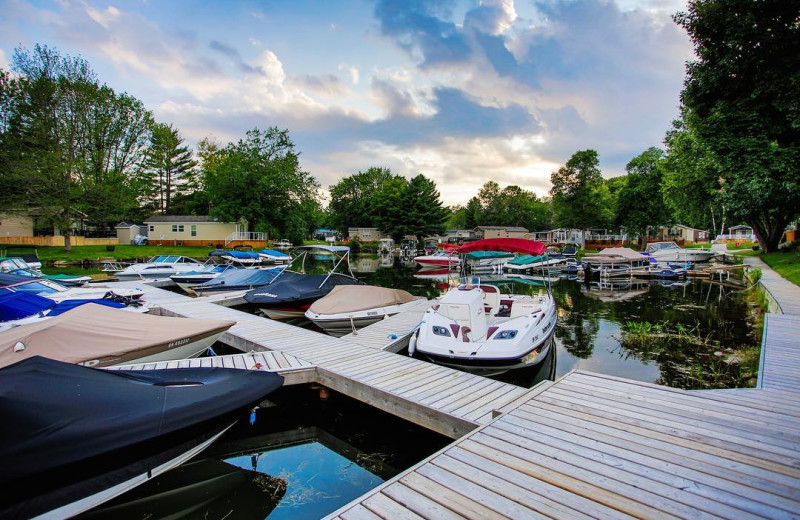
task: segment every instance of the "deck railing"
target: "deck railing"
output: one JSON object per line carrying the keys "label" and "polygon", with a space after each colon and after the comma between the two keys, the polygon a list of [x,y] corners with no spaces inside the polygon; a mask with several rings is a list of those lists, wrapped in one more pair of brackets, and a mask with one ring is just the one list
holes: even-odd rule
{"label": "deck railing", "polygon": [[266,234],[261,232],[234,232],[225,238],[225,246],[228,246],[231,242],[238,241],[266,241]]}

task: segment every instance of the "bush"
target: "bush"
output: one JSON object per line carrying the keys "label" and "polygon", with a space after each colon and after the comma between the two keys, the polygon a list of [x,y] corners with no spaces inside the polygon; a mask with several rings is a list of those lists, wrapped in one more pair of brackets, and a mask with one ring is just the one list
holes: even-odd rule
{"label": "bush", "polygon": [[352,253],[359,253],[361,250],[361,240],[357,237],[355,237],[350,241],[349,246],[350,248]]}
{"label": "bush", "polygon": [[759,268],[752,268],[747,271],[747,278],[752,285],[757,285],[762,276],[762,270]]}
{"label": "bush", "polygon": [[790,242],[786,242],[779,244],[778,249],[782,252],[787,252],[800,251],[800,239],[798,239]]}

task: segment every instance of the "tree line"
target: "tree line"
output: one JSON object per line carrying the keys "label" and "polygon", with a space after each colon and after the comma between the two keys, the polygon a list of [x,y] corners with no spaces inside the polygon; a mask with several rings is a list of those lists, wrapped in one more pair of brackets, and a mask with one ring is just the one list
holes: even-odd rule
{"label": "tree line", "polygon": [[752,227],[766,252],[775,249],[786,226],[800,216],[800,71],[800,3],[693,0],[673,20],[688,32],[695,47],[696,60],[689,62],[681,96],[680,117],[665,134],[664,149],[652,147],[627,162],[625,175],[606,179],[600,170],[598,153],[591,149],[579,150],[551,175],[552,188],[543,198],[517,185],[504,186],[490,180],[463,206],[443,207],[436,184],[421,173],[409,179],[378,165],[346,177],[330,187],[328,208],[323,208],[321,186],[314,176],[303,170],[288,130],[254,128],[240,141],[223,144],[204,138],[193,152],[173,125],[156,121],[139,100],[101,84],[87,62],[38,45],[31,51],[15,50],[12,73],[0,70],[0,208],[34,207],[42,219],[66,231],[75,211],[85,212],[91,222],[106,226],[122,220],[140,221],[154,212],[169,214],[208,214],[231,222],[246,218],[252,229],[298,242],[318,227],[332,227],[344,234],[349,227],[374,227],[391,236],[440,234],[446,229],[469,229],[479,225],[517,226],[536,231],[555,228],[624,228],[630,235],[643,237],[655,228],[679,223],[717,233],[726,225],[745,223]]}

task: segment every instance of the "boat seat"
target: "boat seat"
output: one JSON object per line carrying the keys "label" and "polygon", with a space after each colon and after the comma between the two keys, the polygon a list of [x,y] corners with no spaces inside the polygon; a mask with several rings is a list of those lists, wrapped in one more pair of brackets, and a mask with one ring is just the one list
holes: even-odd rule
{"label": "boat seat", "polygon": [[515,302],[511,308],[510,317],[512,318],[526,315],[541,311],[541,306],[536,303],[532,302]]}
{"label": "boat seat", "polygon": [[482,296],[485,310],[488,313],[496,312],[500,307],[500,293],[496,287],[487,285],[481,285],[480,288],[482,291]]}

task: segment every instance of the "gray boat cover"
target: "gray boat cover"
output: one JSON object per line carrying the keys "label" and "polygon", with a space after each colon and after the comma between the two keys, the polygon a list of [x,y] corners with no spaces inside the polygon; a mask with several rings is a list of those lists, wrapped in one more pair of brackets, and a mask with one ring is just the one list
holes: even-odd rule
{"label": "gray boat cover", "polygon": [[607,248],[595,254],[588,254],[583,257],[584,261],[610,262],[610,261],[623,259],[635,261],[641,261],[646,257],[633,249],[622,247],[617,248]]}
{"label": "gray boat cover", "polygon": [[335,314],[352,312],[401,304],[409,302],[419,298],[412,295],[404,290],[365,285],[338,285],[329,294],[313,303],[308,311],[318,314]]}
{"label": "gray boat cover", "polygon": [[236,322],[209,319],[169,317],[130,312],[89,303],[55,317],[16,327],[0,332],[0,368],[36,355],[65,362],[74,363],[110,356],[121,356],[129,352],[163,344],[166,350],[172,342],[176,346],[185,344],[190,337],[204,336],[219,330],[225,331]]}

